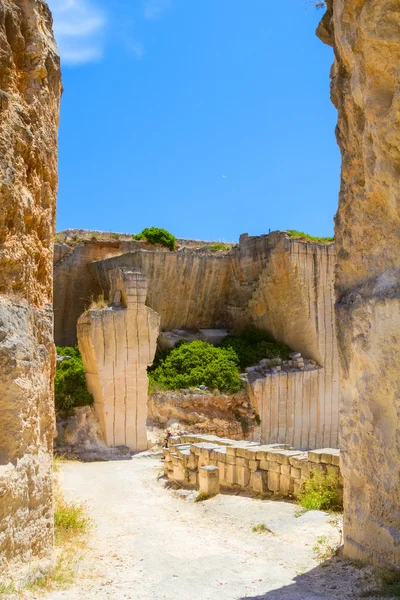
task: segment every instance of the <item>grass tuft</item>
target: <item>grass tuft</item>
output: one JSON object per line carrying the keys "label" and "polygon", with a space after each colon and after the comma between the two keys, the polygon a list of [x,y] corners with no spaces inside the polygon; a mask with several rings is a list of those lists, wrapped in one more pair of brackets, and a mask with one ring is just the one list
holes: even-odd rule
{"label": "grass tuft", "polygon": [[211,496],[209,495],[200,493],[195,499],[194,502],[196,503],[205,501],[211,498]]}
{"label": "grass tuft", "polygon": [[290,238],[297,238],[303,241],[318,243],[330,243],[334,242],[335,237],[323,237],[313,236],[307,233],[295,230],[286,230],[286,232]]}
{"label": "grass tuft", "polygon": [[272,530],[265,526],[266,525],[262,523],[253,527],[252,530],[254,533],[258,533],[259,534],[267,532],[273,534]]}
{"label": "grass tuft", "polygon": [[55,508],[54,519],[56,543],[61,544],[71,539],[71,537],[82,535],[90,529],[92,524],[91,520],[87,514],[87,508],[85,504],[74,501],[67,502],[61,493],[57,490],[55,498]]}

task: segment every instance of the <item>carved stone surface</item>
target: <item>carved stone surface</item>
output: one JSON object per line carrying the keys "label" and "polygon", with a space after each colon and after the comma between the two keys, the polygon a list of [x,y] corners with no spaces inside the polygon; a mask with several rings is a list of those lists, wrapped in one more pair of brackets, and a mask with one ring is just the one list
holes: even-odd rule
{"label": "carved stone surface", "polygon": [[0,402],[0,580],[16,573],[20,581],[28,571],[32,574],[50,558],[53,538],[52,467],[52,442],[54,427],[53,381],[55,362],[52,309],[52,268],[57,182],[57,134],[61,82],[58,56],[52,32],[52,19],[47,5],[40,0],[0,0]]}
{"label": "carved stone surface", "polygon": [[400,214],[399,207],[400,185],[400,97],[399,92],[400,38],[399,33],[400,5],[392,0],[328,0],[328,9],[317,31],[321,39],[335,48],[335,60],[332,72],[332,99],[338,110],[337,136],[343,159],[339,208],[336,218],[337,273],[336,278],[338,336],[341,370],[341,426],[342,471],[345,482],[345,554],[351,557],[372,560],[386,566],[400,567],[400,284]]}
{"label": "carved stone surface", "polygon": [[133,451],[147,450],[147,436],[146,431],[148,387],[147,368],[152,362],[154,358],[159,330],[160,318],[156,312],[146,306],[147,284],[145,275],[138,269],[113,269],[109,274],[112,298],[118,297],[117,292],[121,292],[121,304],[115,304],[103,309],[92,309],[83,314],[78,321],[78,341],[87,375],[88,390],[94,395],[95,406],[108,446],[127,446]]}

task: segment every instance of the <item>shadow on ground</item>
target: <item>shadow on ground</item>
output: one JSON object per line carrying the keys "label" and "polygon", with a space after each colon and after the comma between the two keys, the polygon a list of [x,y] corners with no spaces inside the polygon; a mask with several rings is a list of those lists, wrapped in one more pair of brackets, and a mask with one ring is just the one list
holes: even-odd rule
{"label": "shadow on ground", "polygon": [[383,584],[375,571],[370,567],[359,568],[347,560],[334,557],[308,572],[297,576],[292,584],[260,595],[243,597],[239,600],[344,600],[368,598],[370,600],[383,600],[389,598],[400,598],[398,584],[388,585]]}

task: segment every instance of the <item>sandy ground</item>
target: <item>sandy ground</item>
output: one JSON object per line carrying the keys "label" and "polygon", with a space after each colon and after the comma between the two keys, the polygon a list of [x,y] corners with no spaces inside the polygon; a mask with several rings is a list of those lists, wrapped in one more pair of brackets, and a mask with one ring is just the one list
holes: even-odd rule
{"label": "sandy ground", "polygon": [[[296,518],[298,507],[288,502],[262,501],[240,496],[224,495],[199,503],[194,503],[195,492],[178,492],[165,488],[165,480],[158,479],[161,464],[158,459],[138,456],[129,461],[101,463],[68,463],[62,467],[61,479],[67,498],[86,501],[96,526],[90,534],[89,547],[74,586],[67,590],[53,592],[47,597],[51,600],[261,600],[310,600],[359,598],[360,590],[365,589],[366,573],[355,568],[348,563],[335,558],[320,566],[313,550],[318,538],[325,535],[335,545],[339,534],[329,522],[329,515],[314,510]],[[252,527],[262,523],[272,532],[253,533]]]}

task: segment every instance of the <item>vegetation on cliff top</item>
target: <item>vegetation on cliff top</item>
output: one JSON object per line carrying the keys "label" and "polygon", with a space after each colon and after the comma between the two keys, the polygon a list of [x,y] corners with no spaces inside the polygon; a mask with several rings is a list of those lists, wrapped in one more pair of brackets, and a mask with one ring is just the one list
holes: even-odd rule
{"label": "vegetation on cliff top", "polygon": [[69,411],[76,407],[89,405],[93,404],[93,398],[87,389],[84,367],[80,353],[77,347],[57,347],[57,352],[58,356],[66,356],[71,357],[59,364],[55,376],[55,406],[57,411]]}
{"label": "vegetation on cliff top", "polygon": [[133,240],[144,240],[152,244],[159,244],[168,248],[171,250],[175,250],[176,246],[176,240],[175,236],[166,230],[162,228],[150,227],[142,230],[142,232],[133,236]]}
{"label": "vegetation on cliff top", "polygon": [[280,358],[283,360],[289,359],[289,355],[292,350],[284,344],[276,342],[271,335],[264,331],[253,327],[249,327],[242,331],[243,332],[228,335],[222,342],[220,347],[233,350],[237,356],[240,369],[244,370],[246,367],[254,365],[258,363],[265,358],[269,359]]}
{"label": "vegetation on cliff top", "polygon": [[303,241],[319,243],[330,243],[334,242],[335,237],[323,237],[313,236],[307,233],[295,230],[286,230],[286,232],[290,238],[297,238]]}
{"label": "vegetation on cliff top", "polygon": [[167,389],[185,389],[202,385],[211,390],[217,390],[227,393],[234,393],[239,391],[242,386],[238,368],[238,358],[235,352],[230,348],[219,348],[202,341],[195,341],[190,343],[183,343],[172,350],[159,364],[154,370],[150,370],[149,375],[151,384]]}

